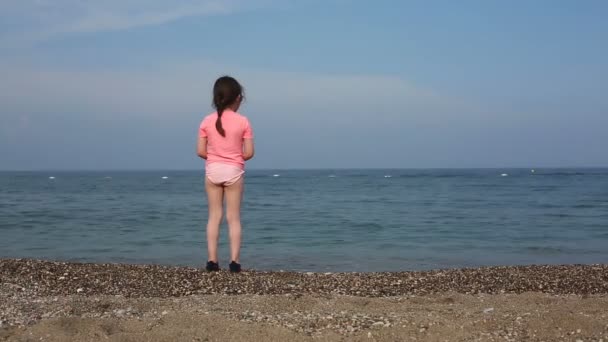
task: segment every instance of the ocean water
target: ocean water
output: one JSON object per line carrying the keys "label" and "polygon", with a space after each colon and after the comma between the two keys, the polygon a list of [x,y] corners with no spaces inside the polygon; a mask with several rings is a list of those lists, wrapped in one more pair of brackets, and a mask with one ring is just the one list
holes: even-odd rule
{"label": "ocean water", "polygon": [[[391,271],[521,264],[608,263],[608,169],[500,169],[438,170],[253,170],[247,172],[242,218],[244,231],[242,257],[243,267],[267,270],[331,271]],[[149,263],[200,266],[206,262],[205,224],[207,215],[203,171],[142,172],[0,172],[0,257],[22,257],[91,262]],[[221,233],[220,265],[226,266],[228,262],[227,228],[224,223]]]}

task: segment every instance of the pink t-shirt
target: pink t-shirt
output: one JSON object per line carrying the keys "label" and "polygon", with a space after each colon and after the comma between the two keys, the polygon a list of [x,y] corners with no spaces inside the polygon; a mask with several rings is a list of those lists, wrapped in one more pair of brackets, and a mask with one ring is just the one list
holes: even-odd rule
{"label": "pink t-shirt", "polygon": [[222,114],[221,121],[226,137],[220,135],[216,128],[217,112],[211,114],[205,117],[201,123],[199,130],[199,137],[205,137],[208,139],[207,152],[207,164],[216,162],[238,166],[244,169],[243,148],[243,139],[249,139],[253,138],[252,130],[249,121],[245,116],[230,110],[225,110]]}

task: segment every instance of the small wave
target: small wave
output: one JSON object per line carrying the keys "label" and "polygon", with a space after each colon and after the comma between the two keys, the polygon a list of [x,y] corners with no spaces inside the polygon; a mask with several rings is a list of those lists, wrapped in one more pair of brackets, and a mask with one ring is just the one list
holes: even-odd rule
{"label": "small wave", "polygon": [[360,231],[369,232],[383,230],[383,226],[379,224],[375,223],[363,222],[360,222],[356,223],[352,223],[350,226],[351,229],[360,230]]}
{"label": "small wave", "polygon": [[589,209],[594,208],[597,206],[590,204],[576,204],[578,205],[573,205],[572,208],[579,209]]}
{"label": "small wave", "polygon": [[559,188],[556,186],[533,186],[531,189],[531,191],[538,192],[544,192],[557,190]]}
{"label": "small wave", "polygon": [[543,216],[550,217],[563,218],[578,217],[575,215],[573,215],[565,213],[548,213],[550,214],[546,214]]}
{"label": "small wave", "polygon": [[247,174],[247,179],[251,179],[266,178],[269,176],[265,174]]}
{"label": "small wave", "polygon": [[532,254],[551,255],[567,254],[572,255],[591,255],[601,253],[600,251],[593,249],[572,248],[562,247],[540,246],[530,246],[525,248],[526,251],[532,253]]}
{"label": "small wave", "polygon": [[576,176],[603,175],[607,175],[607,173],[602,173],[592,172],[588,173],[578,172],[554,172],[552,173],[535,173],[535,175],[544,176],[560,176],[564,177],[571,176]]}
{"label": "small wave", "polygon": [[524,248],[527,251],[536,254],[560,254],[565,252],[566,251],[561,248],[557,247],[539,246],[532,246]]}
{"label": "small wave", "polygon": [[600,232],[595,235],[598,238],[605,239],[603,238],[608,238],[608,232]]}
{"label": "small wave", "polygon": [[453,178],[464,177],[468,177],[471,175],[455,174],[441,174],[437,175],[420,175],[423,176],[434,178]]}

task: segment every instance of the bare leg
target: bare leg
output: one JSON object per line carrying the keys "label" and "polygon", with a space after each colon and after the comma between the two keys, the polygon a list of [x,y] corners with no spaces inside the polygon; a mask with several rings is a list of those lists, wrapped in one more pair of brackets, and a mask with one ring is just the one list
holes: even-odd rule
{"label": "bare leg", "polygon": [[208,209],[209,213],[208,215],[207,234],[208,256],[208,261],[218,262],[218,258],[217,251],[219,235],[219,227],[221,223],[223,212],[223,206],[224,188],[221,186],[215,185],[206,178],[206,182],[205,182],[208,200]]}
{"label": "bare leg", "polygon": [[242,176],[237,182],[225,188],[226,206],[226,217],[229,228],[229,232],[231,255],[231,260],[239,263],[241,243],[241,229],[240,210],[244,184],[244,179]]}

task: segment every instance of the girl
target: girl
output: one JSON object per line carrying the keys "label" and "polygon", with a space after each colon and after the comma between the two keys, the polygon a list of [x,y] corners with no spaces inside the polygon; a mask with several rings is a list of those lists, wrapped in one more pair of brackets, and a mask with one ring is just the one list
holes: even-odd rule
{"label": "girl", "polygon": [[229,266],[231,272],[241,272],[240,259],[241,231],[240,208],[243,191],[245,161],[251,159],[254,154],[253,133],[248,119],[237,112],[243,99],[243,89],[236,79],[225,75],[216,80],[213,89],[213,105],[217,111],[205,117],[200,126],[197,152],[200,157],[206,160],[206,178],[205,183],[208,200],[208,207],[209,211],[207,229],[208,259],[206,271],[219,271],[217,248],[219,233],[219,227],[222,219],[224,198],[226,202],[226,218],[229,228],[229,232],[231,255],[231,262]]}

